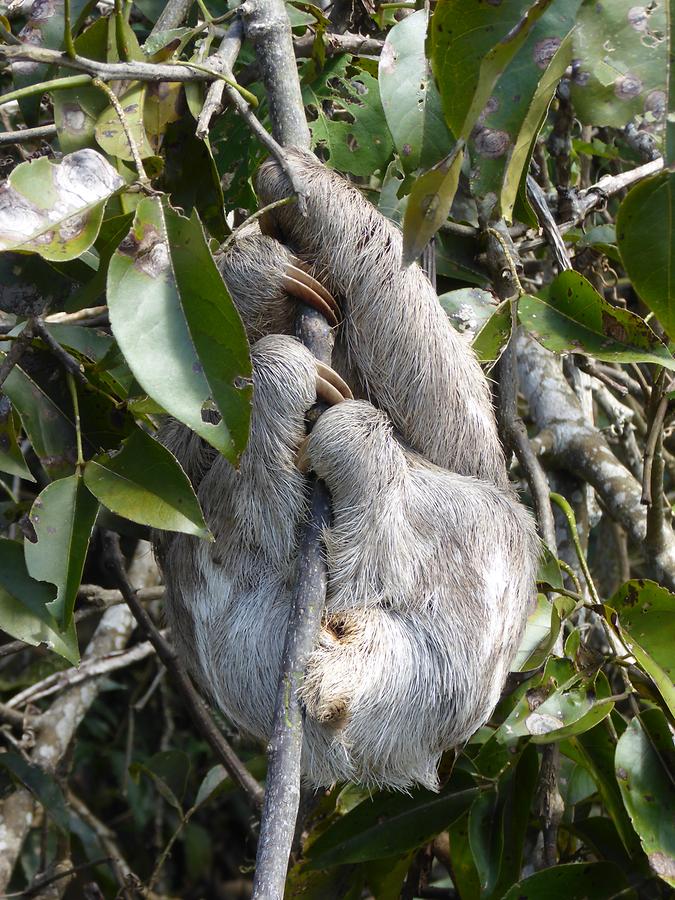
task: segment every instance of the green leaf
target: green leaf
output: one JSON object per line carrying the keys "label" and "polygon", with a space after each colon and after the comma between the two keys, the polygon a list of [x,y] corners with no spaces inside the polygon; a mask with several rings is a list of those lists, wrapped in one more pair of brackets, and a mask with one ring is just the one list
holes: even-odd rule
{"label": "green leaf", "polygon": [[[19,39],[24,43],[35,46],[58,50],[63,49],[64,27],[64,0],[53,1],[46,5],[42,3],[29,4],[30,14],[25,24],[19,33]],[[15,87],[20,88],[38,84],[50,78],[53,69],[50,65],[26,61],[16,62],[11,67]],[[41,94],[21,98],[19,105],[27,125],[37,125],[39,121]],[[71,22],[75,22],[89,0],[71,0]]]}
{"label": "green leaf", "polygon": [[646,180],[635,186],[628,194],[620,206],[617,218],[617,241],[625,268],[642,300],[655,314],[671,339],[675,338],[675,171],[662,173]]}
{"label": "green leaf", "polygon": [[[340,171],[362,176],[371,176],[375,171],[384,170],[393,150],[393,144],[386,124],[377,81],[371,74],[350,64],[347,57],[334,57],[327,64],[320,78],[303,88],[303,102],[318,117],[309,123],[312,136],[312,149],[319,147],[328,155],[327,164]],[[329,118],[324,110],[324,101],[330,101],[334,112],[339,112],[346,121],[335,118]]]}
{"label": "green leaf", "polygon": [[[512,150],[503,157],[499,165],[495,166],[490,178],[486,178],[488,167],[494,165],[489,158],[483,164],[481,181],[474,177],[477,192],[482,195],[495,186],[498,177],[501,181],[500,204],[501,214],[509,223],[512,219],[513,211],[522,177],[527,168],[535,141],[541,129],[558,84],[572,60],[572,33],[560,43],[537,85],[522,121],[518,122],[520,109],[514,116],[514,103],[506,102],[502,108],[511,115],[506,131],[513,140]],[[560,14],[555,7],[544,15],[532,33],[521,55],[525,58],[530,45],[534,44],[531,65],[524,67],[524,73],[508,71],[499,86],[498,96],[516,91],[520,102],[524,90],[526,98],[532,88],[532,84],[523,85],[523,80],[530,82],[539,77],[538,51],[546,59],[558,40],[557,29],[552,28],[553,36],[548,33],[549,18]],[[504,126],[496,111],[486,117],[484,127],[498,129]],[[573,26],[573,9],[579,5],[580,0],[569,4],[571,16],[561,16],[563,28]],[[482,135],[476,137],[476,145],[486,137]]]}
{"label": "green leaf", "polygon": [[26,563],[29,574],[35,579],[52,583],[57,587],[57,598],[46,605],[63,630],[67,628],[72,620],[73,611],[92,532],[98,511],[98,503],[85,487],[80,473],[55,481],[44,489],[34,502],[30,514],[30,520],[34,527],[37,537],[37,543],[26,541],[24,545]]}
{"label": "green leaf", "polygon": [[449,828],[449,856],[452,880],[462,900],[480,900],[480,881],[471,849],[469,839],[469,816],[465,815],[455,822]]}
{"label": "green leaf", "polygon": [[185,533],[212,540],[212,536],[206,525],[197,499],[187,476],[174,456],[164,447],[140,429],[136,429],[123,444],[121,451],[113,456],[105,454],[87,462],[84,472],[84,480],[88,489],[111,511],[132,521],[154,528]]}
{"label": "green leaf", "polygon": [[[150,397],[168,412],[186,424],[232,461],[236,461],[246,444],[250,414],[250,360],[243,326],[207,246],[198,218],[186,220],[170,209],[164,209],[159,198],[146,198],[139,204],[131,233],[111,259],[108,277],[108,301],[113,332],[136,379]],[[215,408],[223,418],[216,424],[205,420],[205,415]]]}
{"label": "green leaf", "polygon": [[428,12],[420,9],[398,23],[389,31],[379,60],[378,79],[383,110],[398,154],[405,171],[411,172],[419,167],[426,169],[445,157],[454,140],[445,123],[438,92],[430,70],[425,50]]}
{"label": "green leaf", "polygon": [[664,123],[666,110],[667,45],[666,2],[636,4],[633,0],[612,0],[604,3],[585,3],[579,13],[574,44],[574,73],[572,81],[572,101],[575,112],[583,124],[621,128],[639,115],[647,117],[647,121]]}
{"label": "green leaf", "polygon": [[[503,0],[496,9],[494,3],[486,4],[479,0],[439,0],[432,19],[431,35],[432,63],[440,91],[446,120],[452,132],[463,138],[468,138],[476,122],[484,111],[498,79],[527,39],[534,25],[550,4],[552,0],[538,0],[523,14],[521,0]],[[525,111],[538,81],[537,76],[531,91],[523,98]],[[538,55],[547,62],[550,58],[541,47]],[[511,105],[515,98],[510,96]]]}
{"label": "green leaf", "polygon": [[0,471],[34,482],[35,480],[26,463],[20,448],[15,428],[11,404],[8,398],[0,394]]}
{"label": "green leaf", "polygon": [[409,796],[381,793],[361,803],[324,832],[308,849],[307,856],[313,869],[340,864],[363,861],[398,855],[423,844],[461,815],[476,797],[476,789],[457,790],[445,788],[437,794],[425,789],[414,790]]}
{"label": "green leaf", "polygon": [[672,813],[675,808],[675,788],[672,778],[675,755],[672,736],[665,718],[660,710],[652,708],[633,718],[617,744],[615,762],[617,779],[625,805],[653,870],[672,887],[675,887],[675,820]]}
{"label": "green leaf", "polygon": [[556,607],[548,599],[545,594],[538,594],[536,607],[528,618],[524,635],[517,653],[511,665],[512,671],[528,670],[542,663],[553,646],[558,635],[561,623]]}
{"label": "green leaf", "polygon": [[[194,208],[211,235],[221,244],[231,231],[225,219],[225,205],[220,175],[215,159],[216,145],[212,150],[208,140],[201,141],[195,134],[195,122],[188,116],[183,115],[180,120],[169,125],[162,141],[162,150],[167,164],[161,180],[162,187],[171,197],[173,208],[180,208],[186,216],[190,216]],[[247,180],[257,165],[254,161],[257,157],[255,152],[247,153],[249,135],[237,146],[237,163],[245,168]],[[215,140],[215,135],[210,133],[209,138]],[[229,179],[224,179],[224,183],[229,183]]]}
{"label": "green leaf", "polygon": [[[146,89],[145,83],[135,82],[119,99],[129,130],[142,158],[152,156],[154,151],[147,138],[143,118]],[[108,154],[123,160],[134,160],[125,130],[114,108],[109,105],[99,114],[95,127],[95,137],[100,147]]]}
{"label": "green leaf", "polygon": [[45,325],[46,329],[59,344],[94,362],[101,362],[114,344],[114,339],[103,331],[95,328],[68,324],[49,323]]}
{"label": "green leaf", "polygon": [[537,785],[539,769],[538,755],[535,747],[530,743],[514,761],[514,765],[500,778],[495,790],[480,795],[473,803],[469,816],[469,840],[480,881],[483,897],[502,897],[507,888],[517,879],[521,871],[524,842],[530,816],[530,808]]}
{"label": "green leaf", "polygon": [[39,253],[44,258],[58,261],[71,260],[82,255],[94,242],[101,224],[105,203],[125,182],[102,155],[92,150],[84,149],[65,156],[58,164],[45,157],[21,164],[14,169],[7,182],[0,187],[0,251],[17,250]]}
{"label": "green leaf", "polygon": [[496,308],[491,316],[481,328],[473,339],[472,346],[479,360],[483,363],[489,363],[498,360],[507,344],[511,333],[512,323],[512,315],[511,304],[510,300],[505,300]]}
{"label": "green leaf", "polygon": [[160,781],[171,791],[172,795],[182,803],[186,792],[191,770],[191,762],[188,754],[180,750],[172,749],[155,754],[143,764],[145,771],[150,772],[155,779]]}
{"label": "green leaf", "polygon": [[403,222],[403,239],[402,266],[408,266],[419,257],[429,241],[447,219],[457,188],[464,158],[464,141],[460,140],[446,158],[416,179],[409,196]]}
{"label": "green leaf", "polygon": [[626,879],[618,867],[608,862],[597,862],[593,863],[572,863],[555,866],[536,873],[513,885],[509,891],[503,896],[503,900],[609,900],[620,895],[623,900],[637,900],[637,896],[633,890],[629,889]]}
{"label": "green leaf", "polygon": [[[44,389],[19,366],[15,366],[4,383],[3,390],[19,413],[23,427],[40,462],[52,478],[59,478],[72,473],[76,462],[75,429],[72,420]],[[6,355],[0,350],[0,360]]]}
{"label": "green leaf", "polygon": [[48,609],[48,604],[54,600],[55,590],[52,586],[33,580],[27,572],[22,544],[0,538],[0,629],[32,646],[44,644],[74,665],[79,664],[79,654],[74,623],[67,630],[62,631]]}
{"label": "green leaf", "polygon": [[548,349],[557,352],[571,352],[585,354],[598,359],[611,362],[652,362],[675,370],[675,361],[667,348],[640,317],[630,311],[613,306],[605,300],[581,274],[571,270],[560,273],[552,282],[547,300],[525,295],[520,298],[518,308],[519,319],[533,337]]}
{"label": "green leaf", "polygon": [[39,802],[63,834],[69,834],[69,818],[64,796],[61,787],[52,774],[46,771],[41,766],[29,763],[22,755],[12,750],[0,754],[0,765],[14,776]]}
{"label": "green leaf", "polygon": [[474,334],[487,322],[496,310],[498,304],[493,293],[474,287],[465,287],[442,294],[438,298],[441,305],[454,327],[460,332]]}
{"label": "green leaf", "polygon": [[[108,105],[107,95],[101,90],[91,85],[85,85],[77,87],[53,92],[54,117],[60,146],[64,153],[70,153],[83,148],[95,146],[95,127],[100,114]],[[86,30],[75,39],[74,43],[77,54],[88,59],[105,62],[107,57],[108,18],[102,17],[93,22]],[[60,74],[66,74],[65,70],[61,69]]]}
{"label": "green leaf", "polygon": [[639,852],[639,843],[626,812],[617,783],[614,771],[615,740],[610,729],[609,720],[605,720],[594,728],[571,739],[570,744],[578,757],[580,763],[587,768],[596,784],[603,803],[610,815],[628,853],[632,856]]}
{"label": "green leaf", "polygon": [[[594,680],[585,680],[581,674],[575,671],[569,660],[549,659],[543,674],[533,689],[521,697],[514,709],[497,733],[497,738],[508,744],[518,736],[530,736],[532,743],[550,743],[591,729],[611,712],[614,704],[605,674],[599,671]],[[533,709],[532,701],[535,690],[537,703]]]}
{"label": "green leaf", "polygon": [[671,712],[675,718],[675,655],[673,651],[673,636],[675,632],[675,595],[651,580],[628,581],[606,604],[618,613],[618,620],[612,616],[612,622],[629,651],[653,680]]}

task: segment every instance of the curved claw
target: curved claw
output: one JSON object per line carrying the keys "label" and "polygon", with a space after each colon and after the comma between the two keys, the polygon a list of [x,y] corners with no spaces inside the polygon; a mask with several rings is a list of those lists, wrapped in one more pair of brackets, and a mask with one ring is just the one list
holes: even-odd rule
{"label": "curved claw", "polygon": [[341,399],[354,399],[352,391],[348,385],[336,371],[329,366],[317,360],[316,365],[317,373],[319,377],[334,387],[341,395]]}
{"label": "curved claw", "polygon": [[337,303],[330,293],[321,284],[302,268],[290,263],[286,265],[286,273],[282,279],[282,286],[288,293],[322,313],[331,327],[337,326],[340,319],[340,311]]}

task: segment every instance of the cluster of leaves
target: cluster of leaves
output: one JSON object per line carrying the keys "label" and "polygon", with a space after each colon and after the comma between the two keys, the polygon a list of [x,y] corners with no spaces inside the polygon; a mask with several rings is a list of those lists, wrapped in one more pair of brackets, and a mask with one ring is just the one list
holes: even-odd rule
{"label": "cluster of leaves", "polygon": [[[0,687],[7,695],[80,657],[74,611],[85,564],[101,579],[89,547],[100,527],[135,536],[150,526],[212,539],[190,483],[174,457],[155,440],[159,415],[168,411],[235,464],[246,444],[251,399],[249,355],[243,328],[214,261],[238,209],[256,210],[252,178],[263,151],[231,109],[216,118],[205,141],[194,135],[206,88],[200,84],[133,82],[112,84],[119,105],[89,76],[23,61],[13,65],[11,89],[0,99],[7,127],[41,125],[52,113],[57,135],[14,169],[0,191],[0,307],[3,311],[0,412],[0,512],[0,626],[9,636],[53,654],[22,653]],[[434,235],[441,301],[452,322],[466,331],[489,371],[507,343],[514,320],[545,347],[627,367],[647,386],[664,385],[664,372],[674,371],[675,309],[672,210],[675,187],[675,124],[665,114],[674,90],[667,63],[673,23],[663,0],[640,7],[631,2],[437,0],[432,16],[420,7],[397,22],[390,8],[375,12],[372,25],[385,38],[380,58],[325,53],[326,16],[308,2],[288,4],[295,34],[314,33],[312,56],[299,64],[315,152],[368,190],[383,212],[403,225],[405,261],[414,260]],[[672,724],[675,717],[672,640],[675,597],[644,577],[596,588],[579,546],[584,585],[568,580],[552,556],[542,566],[539,600],[515,665],[523,680],[455,760],[446,759],[441,793],[368,794],[352,785],[325,793],[308,820],[302,854],[289,875],[289,896],[393,898],[424,883],[464,898],[664,896],[675,883],[675,849]],[[127,749],[115,722],[128,720],[129,702],[111,681],[105,703],[97,704],[77,745],[74,782],[94,795],[94,807],[106,820],[122,818],[117,834],[129,859],[145,879],[158,867],[173,872],[182,897],[202,883],[216,841],[205,829],[209,813],[235,841],[238,854],[226,864],[231,875],[251,851],[244,837],[246,819],[221,769],[207,771],[204,749],[182,728],[159,754],[153,726],[141,724]],[[642,162],[624,126],[636,126],[665,157],[664,171],[644,180],[583,230],[564,221],[568,243],[591,260],[586,271],[554,272],[546,248],[520,246],[534,273],[516,297],[495,303],[480,236],[485,224],[499,219],[524,231],[538,223],[527,198],[526,177],[536,167],[545,190],[566,156],[569,193]],[[118,3],[107,17],[82,0],[37,4],[16,32],[19,41],[67,51],[100,62],[204,62],[217,30],[200,24],[149,34],[162,3]],[[57,781],[15,751],[0,755],[2,768],[41,800],[56,834],[72,834],[89,863],[102,855],[91,826],[72,812]],[[542,748],[557,749],[563,812],[556,846],[560,864],[538,871],[545,815],[540,795]],[[151,829],[158,795],[166,806],[155,862],[139,855],[139,835]],[[155,676],[150,665],[125,683],[136,704]],[[556,132],[565,111],[582,131],[557,147]],[[162,834],[182,847],[180,862],[168,863]],[[23,862],[26,875],[34,875],[39,854],[29,842]],[[264,760],[241,750],[255,776],[264,775]],[[265,122],[264,92],[258,82],[249,85]],[[600,269],[617,277],[606,291],[593,273]],[[227,3],[208,2],[211,18],[228,14]],[[170,720],[170,703],[156,693],[157,710]],[[236,71],[245,72],[252,55],[245,44]],[[630,575],[644,574],[638,557]]]}

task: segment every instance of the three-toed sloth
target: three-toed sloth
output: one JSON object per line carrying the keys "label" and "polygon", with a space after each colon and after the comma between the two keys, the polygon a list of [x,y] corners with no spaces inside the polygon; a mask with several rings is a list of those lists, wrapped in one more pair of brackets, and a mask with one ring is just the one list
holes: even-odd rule
{"label": "three-toed sloth", "polygon": [[[428,280],[417,265],[401,270],[401,233],[349,184],[305,152],[288,153],[308,188],[307,217],[290,205],[275,208],[266,224],[276,237],[255,233],[240,239],[219,264],[252,341],[254,395],[250,438],[238,471],[181,424],[168,422],[162,437],[191,477],[216,542],[211,544],[180,534],[160,536],[157,545],[167,584],[167,613],[174,638],[198,681],[235,724],[262,739],[269,737],[306,499],[306,482],[297,464],[298,451],[331,492],[333,519],[324,536],[328,570],[327,604],[321,633],[305,674],[302,696],[306,717],[302,767],[308,782],[318,786],[346,780],[405,789],[415,783],[436,787],[440,753],[465,741],[491,715],[518,645],[533,596],[538,545],[532,520],[509,486],[486,380],[466,341],[450,325]],[[337,329],[334,365],[362,399],[335,403],[320,417],[305,444],[305,415],[318,396],[341,400],[348,392],[340,378],[317,362],[291,334],[298,299],[310,292],[339,301],[342,319]],[[291,193],[281,168],[270,160],[261,168],[256,186],[264,205]]]}

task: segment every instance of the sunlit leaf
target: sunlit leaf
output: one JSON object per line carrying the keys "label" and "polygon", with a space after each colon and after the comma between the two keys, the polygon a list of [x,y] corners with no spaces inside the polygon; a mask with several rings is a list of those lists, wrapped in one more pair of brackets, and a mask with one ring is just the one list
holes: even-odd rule
{"label": "sunlit leaf", "polygon": [[84,149],[68,155],[57,164],[45,157],[16,166],[6,183],[0,186],[0,251],[9,250],[32,251],[50,260],[71,260],[79,256],[92,245],[98,233],[106,200],[124,184],[123,180],[102,155],[93,150]]}
{"label": "sunlit leaf", "polygon": [[[142,158],[153,155],[153,151],[146,134],[143,117],[147,87],[145,83],[136,82],[119,99],[126,121],[127,126]],[[95,127],[95,137],[101,148],[110,155],[125,160],[133,160],[133,156],[125,130],[115,109],[109,104],[99,115]]]}
{"label": "sunlit leaf", "polygon": [[551,282],[547,300],[527,295],[521,296],[518,306],[519,319],[533,337],[550,350],[557,352],[571,352],[585,354],[608,362],[652,362],[675,370],[675,361],[665,345],[639,316],[627,310],[614,306],[604,299],[580,272],[564,271]]}
{"label": "sunlit leaf", "polygon": [[438,93],[425,52],[427,14],[426,10],[418,10],[397,24],[389,31],[380,56],[378,78],[381,99],[388,126],[404,169],[410,172],[419,167],[428,168],[446,156],[454,141],[445,123]]}
{"label": "sunlit leaf", "polygon": [[406,267],[418,258],[431,238],[447,219],[457,188],[463,162],[464,142],[459,140],[450,154],[431,169],[416,179],[409,196],[403,223],[403,242],[402,265]]}
{"label": "sunlit leaf", "polygon": [[675,718],[675,654],[673,650],[673,636],[675,632],[675,595],[654,582],[642,580],[628,582],[608,601],[608,605],[618,613],[618,620],[612,620],[628,650],[647,673],[651,676],[672,714]]}
{"label": "sunlit leaf", "polygon": [[[170,209],[164,209],[159,198],[146,198],[139,205],[131,233],[112,258],[108,278],[108,301],[113,332],[135,377],[147,393],[167,411],[186,424],[230,459],[235,461],[246,443],[250,413],[250,362],[243,326],[207,246],[198,219],[186,220]],[[217,411],[223,417],[216,425],[207,413]]]}
{"label": "sunlit leaf", "polygon": [[647,121],[664,123],[666,111],[667,34],[665,2],[636,4],[633,0],[612,0],[600,4],[587,2],[580,11],[574,42],[574,66],[572,82],[572,100],[575,112],[584,124],[621,128],[638,115],[646,116]]}
{"label": "sunlit leaf", "polygon": [[132,521],[155,528],[182,532],[204,538],[211,537],[189,480],[173,455],[165,448],[140,429],[136,429],[123,444],[122,450],[114,455],[103,455],[88,461],[84,471],[84,480],[88,489],[111,511]]}
{"label": "sunlit leaf", "polygon": [[[317,116],[309,122],[314,148],[318,147],[328,154],[327,164],[342,172],[350,172],[355,175],[370,175],[386,166],[393,148],[391,137],[386,126],[377,80],[367,72],[350,65],[346,57],[337,56],[328,61],[321,77],[303,89],[303,101]],[[343,111],[343,116],[328,117],[323,105],[328,99],[336,110]]]}

